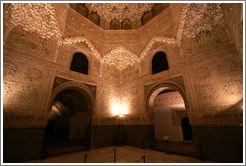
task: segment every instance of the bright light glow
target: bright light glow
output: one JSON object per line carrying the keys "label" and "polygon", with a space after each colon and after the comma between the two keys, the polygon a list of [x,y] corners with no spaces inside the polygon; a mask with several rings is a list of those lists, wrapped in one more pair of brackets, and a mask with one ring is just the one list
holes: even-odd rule
{"label": "bright light glow", "polygon": [[53,104],[51,111],[52,111],[56,112],[60,117],[61,115],[61,111],[54,105]]}
{"label": "bright light glow", "polygon": [[127,103],[121,103],[121,107],[120,105],[121,109],[120,113],[125,114],[129,113],[128,112],[128,107]]}
{"label": "bright light glow", "polygon": [[112,108],[111,107],[113,115],[115,116],[119,114],[120,114],[120,106],[119,102],[114,102],[116,101],[112,102],[111,106]]}
{"label": "bright light glow", "polygon": [[120,115],[118,116],[123,117],[124,114],[128,114],[128,104],[126,102],[122,103],[121,102],[116,100],[112,100],[111,102],[111,106],[112,114],[115,116]]}

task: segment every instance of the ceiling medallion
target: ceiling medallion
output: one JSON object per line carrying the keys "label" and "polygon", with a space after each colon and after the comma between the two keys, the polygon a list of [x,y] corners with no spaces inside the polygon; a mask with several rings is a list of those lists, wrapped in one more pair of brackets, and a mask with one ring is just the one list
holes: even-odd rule
{"label": "ceiling medallion", "polygon": [[97,12],[100,16],[102,18],[109,22],[113,19],[115,18],[120,20],[121,21],[126,18],[128,18],[132,21],[137,20],[135,19],[140,19],[144,12],[150,10],[151,10],[154,5],[155,4],[147,3],[86,3],[87,8],[91,11]]}

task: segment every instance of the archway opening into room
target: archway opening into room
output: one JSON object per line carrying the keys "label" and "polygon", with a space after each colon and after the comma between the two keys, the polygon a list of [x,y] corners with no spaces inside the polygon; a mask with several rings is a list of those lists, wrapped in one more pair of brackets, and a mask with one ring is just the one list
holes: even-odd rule
{"label": "archway opening into room", "polygon": [[192,141],[193,139],[191,127],[189,120],[186,116],[185,118],[182,119],[182,128],[183,136],[183,140]]}
{"label": "archway opening into room", "polygon": [[44,143],[43,156],[46,157],[54,155],[58,155],[63,153],[67,153],[76,151],[89,149],[90,147],[91,133],[90,135],[91,121],[90,113],[89,109],[91,109],[90,100],[86,94],[75,89],[65,89],[57,94],[52,102],[50,110],[48,114],[48,121],[45,130],[45,136]]}
{"label": "archway opening into room", "polygon": [[152,74],[155,74],[169,69],[169,67],[166,55],[164,52],[157,52],[154,56],[152,60]]}
{"label": "archway opening into room", "polygon": [[188,155],[195,155],[194,145],[193,144],[192,133],[188,115],[187,110],[187,106],[186,101],[181,94],[178,89],[174,88],[166,87],[158,87],[150,93],[148,109],[151,112],[153,120],[155,137],[155,149],[158,150],[180,153]]}
{"label": "archway opening into room", "polygon": [[70,69],[72,71],[78,72],[84,74],[88,75],[88,60],[86,56],[82,53],[75,53],[73,56],[73,58],[71,62]]}

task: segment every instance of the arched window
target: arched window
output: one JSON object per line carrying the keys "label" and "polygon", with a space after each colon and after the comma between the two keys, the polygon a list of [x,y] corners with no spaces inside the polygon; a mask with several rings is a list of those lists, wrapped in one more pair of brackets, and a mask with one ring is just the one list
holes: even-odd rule
{"label": "arched window", "polygon": [[169,7],[169,4],[167,3],[157,3],[157,5],[156,3],[152,9],[152,16],[155,17],[156,16]]}
{"label": "arched window", "polygon": [[88,75],[88,61],[85,55],[81,53],[75,53],[73,56],[73,57],[70,68],[71,71],[75,71],[80,73]]}
{"label": "arched window", "polygon": [[155,54],[152,61],[152,74],[155,74],[169,69],[168,60],[167,62],[166,54],[163,52],[159,52]]}
{"label": "arched window", "polygon": [[186,118],[183,118],[182,121],[182,125],[183,135],[183,139],[186,140],[192,141],[193,139],[192,133],[191,126],[189,122],[189,120],[186,116]]}
{"label": "arched window", "polygon": [[141,21],[142,25],[146,24],[148,21],[152,19],[152,13],[149,11],[146,12],[145,11],[142,17],[141,16]]}
{"label": "arched window", "polygon": [[131,24],[132,24],[130,20],[130,19],[127,18],[123,20],[122,23],[122,27],[121,25],[122,29],[128,30],[126,29],[131,29]]}
{"label": "arched window", "polygon": [[100,16],[95,12],[91,12],[88,18],[90,20],[97,25],[101,24],[100,23]]}
{"label": "arched window", "polygon": [[111,19],[110,25],[110,29],[116,30],[121,28],[120,23],[121,22],[117,19],[115,17],[112,21]]}
{"label": "arched window", "polygon": [[152,9],[152,16],[154,17],[161,13],[163,10],[163,4],[155,4],[153,8]]}
{"label": "arched window", "polygon": [[86,17],[88,16],[88,10],[86,6],[84,5],[86,4],[82,4],[82,3],[78,5],[77,12],[83,16]]}
{"label": "arched window", "polygon": [[76,11],[77,11],[78,5],[78,3],[69,3],[70,8],[71,8]]}
{"label": "arched window", "polygon": [[83,16],[86,17],[88,16],[88,10],[84,3],[69,3],[69,5],[72,9],[76,11]]}

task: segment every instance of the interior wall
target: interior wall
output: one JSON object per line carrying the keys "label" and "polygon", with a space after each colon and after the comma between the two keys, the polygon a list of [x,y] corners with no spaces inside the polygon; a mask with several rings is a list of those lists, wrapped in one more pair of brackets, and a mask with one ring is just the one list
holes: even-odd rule
{"label": "interior wall", "polygon": [[239,56],[241,60],[242,63],[243,61],[243,4],[237,3],[232,4],[226,3],[227,4],[223,4],[222,8],[223,10],[225,19],[230,31],[229,36],[230,34],[231,39],[233,42]]}
{"label": "interior wall", "polygon": [[81,112],[77,112],[75,116],[71,116],[70,118],[69,135],[69,140],[84,139],[86,138],[86,130],[88,126],[88,118],[87,113]]}
{"label": "interior wall", "polygon": [[164,140],[164,136],[169,136],[169,141],[177,141],[175,142],[183,141],[183,137],[182,126],[175,121],[177,121],[176,116],[174,113],[174,110],[178,108],[177,107],[175,104],[174,106],[170,106],[154,107],[154,119],[155,131],[155,135],[156,139],[163,140]]}
{"label": "interior wall", "polygon": [[[176,91],[174,92],[170,92],[162,93],[157,96],[155,100],[154,109],[154,118],[155,134],[155,138],[160,140],[164,140],[164,136],[169,136],[169,141],[174,141],[178,142],[179,141],[183,141],[183,135],[181,123],[181,118],[177,116],[177,111],[180,110],[185,112],[185,104],[180,93]],[[187,117],[187,113],[186,113],[186,117]]]}
{"label": "interior wall", "polygon": [[[23,39],[24,42],[19,42],[26,47],[22,50],[18,47],[11,44],[11,43],[16,41],[10,36],[14,35],[11,31],[4,47],[4,58],[3,67],[4,72],[3,76],[4,96],[3,103],[4,129],[4,147],[3,151],[4,155],[4,162],[19,162],[26,160],[37,159],[40,153],[44,134],[44,128],[46,121],[46,104],[48,101],[48,96],[51,89],[50,85],[53,71],[48,69],[49,63],[43,63],[43,61],[36,57],[30,54],[36,49],[40,49],[32,45],[32,43],[28,42]],[[30,35],[39,39],[35,34]],[[8,49],[10,45],[14,47]],[[31,57],[26,58],[29,54]]]}
{"label": "interior wall", "polygon": [[[194,141],[197,154],[201,154],[202,158],[218,161],[242,162],[242,153],[239,152],[241,147],[243,146],[242,141],[242,135],[239,134],[243,131],[241,127],[243,118],[242,102],[243,96],[242,87],[243,83],[242,76],[243,72],[241,62],[236,52],[234,45],[230,41],[225,27],[215,27],[212,30],[213,37],[208,37],[204,34],[200,34],[199,39],[187,39],[183,44],[182,50],[184,55],[189,63],[188,67],[189,71],[188,77],[193,88],[193,97],[194,105],[190,112],[190,121],[193,126],[197,125],[199,129],[193,129]],[[225,144],[238,148],[232,149],[226,148],[223,144]],[[215,132],[220,133],[220,135],[214,135],[210,137],[206,137]],[[233,129],[233,125],[237,126],[238,129]],[[230,134],[236,136],[230,139]],[[226,154],[234,154],[228,157]],[[228,124],[230,129],[226,130]],[[218,145],[213,143],[218,142]],[[222,140],[225,142],[222,144]]]}
{"label": "interior wall", "polygon": [[[227,27],[204,19],[206,25],[212,29],[200,31],[203,27],[200,23],[190,19],[189,15],[193,14],[200,18],[202,10],[194,10],[199,13],[189,13],[191,10],[182,10],[181,15],[168,9],[139,29],[128,32],[118,31],[105,31],[78,15],[68,8],[66,4],[55,4],[50,6],[56,10],[50,10],[49,3],[45,7],[50,12],[53,28],[45,20],[43,13],[37,10],[38,19],[44,22],[41,28],[32,22],[32,17],[28,15],[18,15],[17,24],[6,24],[11,22],[9,15],[5,10],[4,24],[3,67],[3,85],[4,147],[4,161],[9,162],[38,158],[38,151],[43,131],[34,127],[44,128],[47,122],[47,109],[53,87],[63,82],[55,79],[56,76],[88,86],[96,99],[92,123],[94,128],[93,139],[95,147],[107,146],[112,144],[113,132],[118,131],[113,126],[120,124],[112,110],[111,100],[119,97],[128,102],[129,114],[123,118],[121,122],[127,129],[129,124],[133,126],[126,133],[130,145],[141,146],[140,134],[151,144],[154,131],[151,127],[155,123],[147,109],[148,105],[146,101],[148,93],[152,86],[165,81],[171,84],[176,84],[184,90],[189,107],[187,111],[190,122],[193,127],[194,139],[197,154],[207,159],[219,161],[242,161],[241,149],[242,145],[242,127],[243,113],[242,109],[243,87],[243,70],[241,61],[237,54],[238,47],[231,43]],[[140,76],[137,66],[131,66],[121,73],[112,66],[103,66],[102,71],[100,59],[121,44],[139,57],[140,71]],[[80,74],[69,70],[69,66],[72,55],[77,51],[81,51],[89,57],[89,75]],[[151,76],[151,57],[159,50],[166,52],[170,66],[169,70]],[[28,145],[33,143],[34,147],[27,149],[19,144],[17,140],[29,140],[25,137],[31,138]],[[190,5],[179,4],[178,8],[189,9]],[[23,159],[23,150],[28,154],[36,154]],[[21,13],[33,10],[32,6],[26,11],[27,7],[22,10],[18,9]],[[135,134],[140,139],[136,140],[127,134]],[[27,128],[31,128],[35,131],[26,133]],[[52,33],[44,34],[50,27]],[[237,20],[240,14],[235,14]],[[223,143],[229,146],[224,148]],[[18,153],[13,152],[18,148]],[[197,4],[191,7],[201,6]],[[177,30],[172,26],[178,26]],[[100,70],[104,76],[100,76]],[[17,127],[17,130],[9,130]],[[212,134],[212,138],[206,136]],[[6,141],[11,137],[12,141]],[[186,22],[196,25],[192,26]],[[174,20],[170,19],[170,14]]]}

